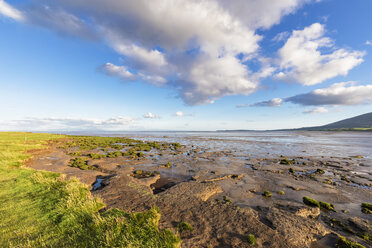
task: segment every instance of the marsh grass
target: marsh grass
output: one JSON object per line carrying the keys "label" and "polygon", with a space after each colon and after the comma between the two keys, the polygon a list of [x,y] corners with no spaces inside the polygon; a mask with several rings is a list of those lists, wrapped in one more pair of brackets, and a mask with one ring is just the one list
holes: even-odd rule
{"label": "marsh grass", "polygon": [[130,214],[118,209],[101,212],[97,211],[105,206],[100,199],[92,197],[86,185],[82,184],[77,180],[67,180],[59,174],[22,167],[24,160],[30,157],[25,152],[32,149],[40,149],[45,147],[46,141],[60,138],[64,136],[46,134],[14,133],[0,132],[0,247],[177,247],[181,244],[179,237],[174,235],[168,230],[158,230],[158,223],[161,214],[157,208],[141,213]]}

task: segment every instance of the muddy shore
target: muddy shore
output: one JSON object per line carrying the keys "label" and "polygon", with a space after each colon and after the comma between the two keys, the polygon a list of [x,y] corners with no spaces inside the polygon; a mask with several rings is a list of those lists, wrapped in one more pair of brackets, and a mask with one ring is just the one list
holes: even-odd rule
{"label": "muddy shore", "polygon": [[[73,157],[71,153],[74,149],[65,149],[59,143],[51,145],[48,151],[34,154],[34,158],[27,165],[36,169],[63,173],[69,177],[76,177],[91,188],[93,195],[101,197],[108,208],[119,208],[130,212],[143,211],[155,206],[160,208],[162,215],[159,228],[168,228],[176,232],[178,223],[186,222],[193,226],[192,230],[180,232],[183,247],[250,247],[246,240],[247,233],[256,236],[256,247],[335,247],[339,235],[344,236],[367,247],[371,247],[372,243],[361,236],[372,236],[371,215],[361,212],[361,203],[372,201],[372,164],[361,156],[327,157],[303,156],[289,157],[285,155],[269,157],[237,157],[232,150],[220,151],[207,151],[194,146],[181,146],[177,150],[169,149],[160,151],[152,150],[144,153],[142,157],[130,158],[124,156],[109,158],[88,159],[87,164],[92,169],[83,170],[69,166]],[[308,206],[303,203],[304,196],[333,204],[335,211],[325,210]],[[265,191],[271,191],[271,197],[262,196]],[[101,149],[86,152],[104,153]]]}

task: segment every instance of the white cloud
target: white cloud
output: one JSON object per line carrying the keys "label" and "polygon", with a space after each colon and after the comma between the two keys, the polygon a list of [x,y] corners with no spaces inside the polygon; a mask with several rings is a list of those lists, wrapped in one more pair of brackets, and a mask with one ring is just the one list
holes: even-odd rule
{"label": "white cloud", "polygon": [[185,116],[185,115],[182,111],[178,111],[174,113],[174,116],[181,117]]}
{"label": "white cloud", "polygon": [[0,127],[3,127],[4,130],[16,130],[39,131],[58,131],[56,130],[70,131],[77,130],[75,131],[84,130],[100,130],[115,131],[126,130],[130,129],[136,125],[135,120],[130,117],[118,116],[118,117],[106,119],[106,120],[89,119],[77,118],[59,118],[55,117],[43,118],[27,118],[20,120],[16,120],[0,123]]}
{"label": "white cloud", "polygon": [[285,102],[290,102],[307,106],[336,105],[356,105],[368,103],[372,103],[372,85],[358,85],[354,82],[343,82],[334,84],[326,88],[318,89],[308,93],[298,95],[284,99]]}
{"label": "white cloud", "polygon": [[43,5],[33,2],[18,6],[26,10],[27,18],[30,23],[68,34],[92,38],[92,33],[109,44],[119,54],[124,57],[121,65],[106,63],[103,67],[109,75],[118,77],[125,80],[134,81],[141,79],[156,86],[166,86],[177,90],[181,98],[190,105],[212,103],[217,99],[227,95],[249,94],[257,90],[261,78],[271,75],[274,69],[263,62],[262,68],[252,72],[244,63],[253,59],[259,59],[259,41],[263,38],[255,33],[258,28],[269,28],[273,25],[279,23],[282,17],[295,11],[304,4],[316,0],[283,0],[279,1],[265,0],[236,0],[232,1],[212,0],[201,1],[197,0],[119,0],[44,0]]}
{"label": "white cloud", "polygon": [[278,33],[272,40],[276,42],[284,41],[284,40],[288,39],[288,38],[290,35],[291,34],[287,31],[283,31],[285,32]]}
{"label": "white cloud", "polygon": [[280,107],[283,101],[282,99],[278,98],[273,98],[272,100],[259,102],[255,103],[251,105],[248,106],[257,107]]}
{"label": "white cloud", "polygon": [[8,4],[3,0],[0,0],[0,15],[2,15],[9,18],[13,19],[17,21],[22,21],[24,20],[24,16],[23,15],[20,11]]}
{"label": "white cloud", "polygon": [[160,118],[160,117],[150,112],[149,112],[145,114],[144,113],[143,117],[149,119],[156,119]]}
{"label": "white cloud", "polygon": [[365,46],[366,45],[372,46],[372,41],[368,40],[365,42]]}
{"label": "white cloud", "polygon": [[125,66],[118,66],[110,63],[106,63],[106,64],[102,66],[102,68],[108,75],[112,76],[116,76],[122,79],[130,81],[134,81],[138,80],[138,77],[136,75],[129,71],[127,67]]}
{"label": "white cloud", "polygon": [[[320,83],[328,79],[341,75],[346,75],[353,68],[363,62],[364,52],[356,51],[348,51],[344,49],[335,49],[333,42],[330,38],[324,37],[325,29],[323,25],[318,23],[315,23],[310,26],[302,30],[295,30],[285,44],[279,51],[280,69],[281,71],[275,76],[279,79],[290,80],[306,85],[312,85]],[[320,51],[327,48],[331,52],[327,53],[323,53]]]}
{"label": "white cloud", "polygon": [[328,109],[327,109],[323,107],[319,107],[309,110],[307,110],[302,113],[307,114],[316,114],[323,113],[327,113],[329,112]]}

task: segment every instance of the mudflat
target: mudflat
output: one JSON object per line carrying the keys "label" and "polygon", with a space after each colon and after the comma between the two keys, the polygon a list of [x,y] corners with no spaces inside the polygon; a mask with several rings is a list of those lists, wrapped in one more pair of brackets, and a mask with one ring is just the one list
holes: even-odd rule
{"label": "mudflat", "polygon": [[[372,165],[370,159],[354,154],[346,154],[342,156],[316,156],[303,153],[297,156],[284,154],[278,155],[269,154],[257,156],[237,156],[237,151],[227,147],[218,151],[205,149],[196,145],[150,141],[120,140],[104,143],[96,142],[94,137],[73,137],[51,144],[49,150],[40,154],[36,153],[27,165],[36,169],[63,173],[70,177],[76,177],[90,186],[93,194],[102,198],[107,205],[107,209],[118,208],[131,212],[143,211],[158,205],[162,214],[159,228],[167,228],[179,233],[182,239],[182,247],[251,247],[248,234],[255,236],[255,247],[335,247],[341,235],[368,248],[372,246],[371,240],[372,230],[370,223],[372,217],[368,211],[362,211],[362,204],[372,202]],[[309,204],[304,196],[316,201],[320,206]],[[180,228],[180,223],[187,223],[191,228]]]}

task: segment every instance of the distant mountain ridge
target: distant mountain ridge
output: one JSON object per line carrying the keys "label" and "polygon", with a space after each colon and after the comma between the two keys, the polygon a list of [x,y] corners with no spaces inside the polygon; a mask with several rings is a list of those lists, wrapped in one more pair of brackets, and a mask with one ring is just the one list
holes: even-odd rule
{"label": "distant mountain ridge", "polygon": [[346,119],[332,123],[326,125],[314,127],[308,127],[297,129],[295,130],[320,130],[318,131],[327,130],[372,130],[372,112],[365,114]]}
{"label": "distant mountain ridge", "polygon": [[[325,125],[321,126],[310,127],[306,127],[294,129],[266,130],[269,131],[372,131],[372,112],[346,119]],[[253,131],[257,131],[255,130],[218,130],[216,131],[223,132],[236,132]]]}

